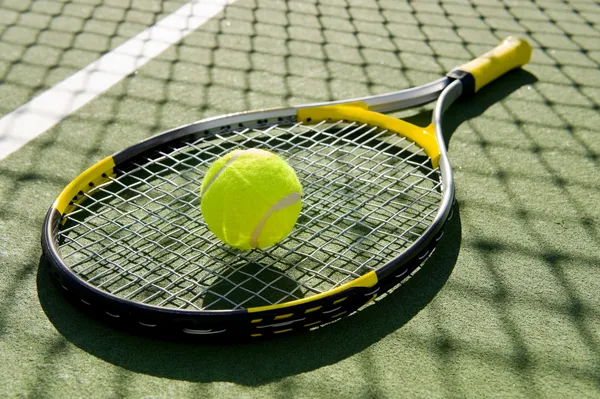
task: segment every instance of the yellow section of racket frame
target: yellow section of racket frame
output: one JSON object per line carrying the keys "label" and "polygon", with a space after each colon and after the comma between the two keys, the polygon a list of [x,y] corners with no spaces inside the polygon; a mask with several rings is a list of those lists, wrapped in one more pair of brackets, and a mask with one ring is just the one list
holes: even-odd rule
{"label": "yellow section of racket frame", "polygon": [[300,299],[279,304],[248,308],[247,312],[252,313],[268,311],[291,307],[308,303],[332,296],[342,292],[351,288],[362,287],[369,288],[374,286],[378,281],[377,275],[373,270],[364,275],[334,289],[323,293]]}
{"label": "yellow section of racket frame", "polygon": [[53,207],[62,215],[70,211],[74,208],[74,204],[81,202],[85,199],[85,193],[102,184],[110,180],[110,178],[115,176],[114,170],[115,164],[113,157],[109,156],[95,164],[82,173],[69,183],[54,202]]}
{"label": "yellow section of racket frame", "polygon": [[420,146],[431,160],[433,167],[437,169],[440,155],[440,150],[435,135],[435,128],[433,123],[426,127],[420,127],[394,117],[370,111],[367,104],[363,102],[354,102],[340,105],[329,105],[310,108],[302,108],[297,111],[297,120],[304,123],[313,124],[329,120],[336,121],[341,120],[366,124],[388,130],[406,138]]}

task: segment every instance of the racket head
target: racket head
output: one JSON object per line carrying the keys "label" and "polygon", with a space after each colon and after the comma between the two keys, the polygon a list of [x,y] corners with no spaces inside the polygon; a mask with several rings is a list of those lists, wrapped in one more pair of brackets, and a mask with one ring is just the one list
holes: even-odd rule
{"label": "racket head", "polygon": [[[92,166],[66,187],[48,212],[42,237],[44,252],[61,287],[84,308],[121,324],[164,335],[260,337],[317,327],[352,313],[410,276],[435,248],[453,200],[452,178],[445,154],[437,145],[435,126],[419,127],[371,111],[357,103],[344,105],[292,108],[237,114],[206,120],[167,132],[127,149]],[[280,243],[266,249],[247,252],[228,247],[209,232],[200,213],[200,186],[204,173],[215,159],[236,148],[263,148],[281,155],[296,171],[304,187],[303,210],[294,232]]]}

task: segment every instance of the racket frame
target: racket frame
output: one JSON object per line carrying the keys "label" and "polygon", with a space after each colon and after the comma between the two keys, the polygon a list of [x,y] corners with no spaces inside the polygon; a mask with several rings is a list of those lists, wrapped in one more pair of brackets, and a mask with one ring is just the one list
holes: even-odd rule
{"label": "racket frame", "polygon": [[[299,327],[310,328],[336,319],[363,306],[407,277],[428,257],[439,240],[442,227],[450,212],[454,197],[454,189],[451,170],[443,143],[441,120],[442,113],[460,95],[462,84],[446,77],[425,85],[380,96],[370,96],[347,100],[231,114],[206,119],[165,132],[134,145],[110,157],[116,166],[128,163],[135,164],[138,157],[146,158],[153,150],[191,138],[209,137],[235,128],[244,129],[260,128],[274,124],[295,124],[299,109],[363,102],[372,110],[379,112],[397,111],[428,103],[439,97],[433,116],[436,138],[441,146],[439,165],[442,178],[442,202],[433,222],[423,234],[399,256],[387,264],[336,289],[302,299],[277,305],[246,309],[228,310],[195,310],[166,308],[130,301],[102,290],[76,276],[62,259],[55,237],[63,214],[55,206],[49,210],[44,225],[42,237],[42,246],[51,266],[53,276],[63,290],[71,294],[79,305],[101,314],[106,318],[133,324],[146,330],[162,330],[161,335],[182,333],[188,335],[220,335],[226,333],[237,335],[261,336],[287,332]],[[64,202],[75,192],[85,199],[80,193],[89,188],[85,178],[79,184],[63,191],[55,203]],[[81,176],[95,174],[88,170]]]}

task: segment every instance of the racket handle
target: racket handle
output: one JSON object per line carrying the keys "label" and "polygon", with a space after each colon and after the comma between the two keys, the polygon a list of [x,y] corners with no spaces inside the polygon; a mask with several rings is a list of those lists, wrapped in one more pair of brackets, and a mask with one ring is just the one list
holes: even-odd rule
{"label": "racket handle", "polygon": [[463,90],[462,97],[467,97],[475,93],[484,86],[511,70],[522,66],[528,63],[531,57],[532,49],[530,45],[526,40],[513,36],[509,36],[493,49],[465,64],[453,70],[447,74],[448,77],[459,80],[463,83]]}

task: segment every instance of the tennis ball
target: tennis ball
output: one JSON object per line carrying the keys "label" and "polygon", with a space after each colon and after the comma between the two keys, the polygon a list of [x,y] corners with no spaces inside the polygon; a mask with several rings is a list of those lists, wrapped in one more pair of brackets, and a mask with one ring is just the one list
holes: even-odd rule
{"label": "tennis ball", "polygon": [[201,186],[201,208],[204,219],[211,231],[222,241],[234,247],[242,249],[264,248],[276,243],[285,237],[292,231],[302,207],[302,187],[294,171],[283,159],[268,151],[257,149],[232,151],[214,162],[206,173]]}

